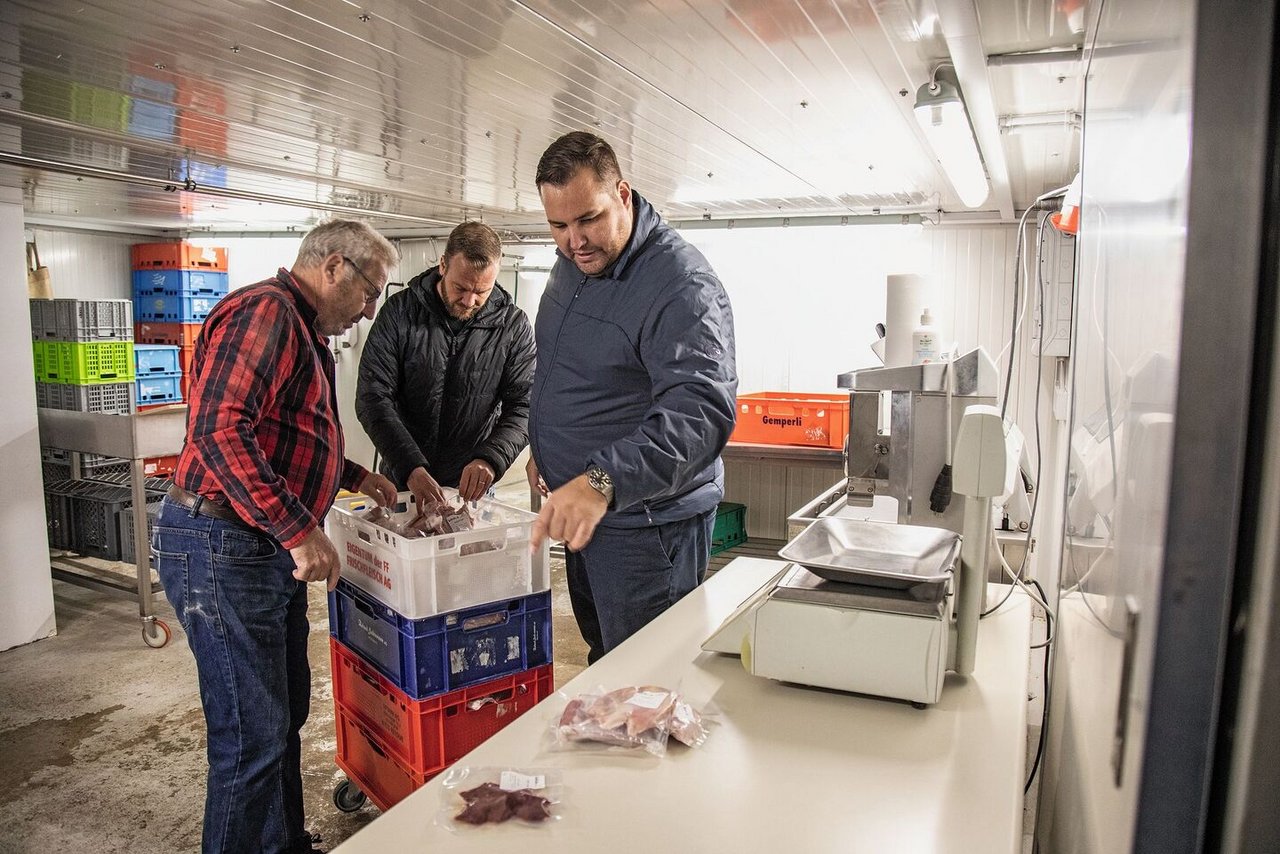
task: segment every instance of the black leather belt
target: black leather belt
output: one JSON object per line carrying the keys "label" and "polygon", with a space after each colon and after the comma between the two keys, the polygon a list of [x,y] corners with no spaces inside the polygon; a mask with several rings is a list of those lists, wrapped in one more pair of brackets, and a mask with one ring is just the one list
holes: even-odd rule
{"label": "black leather belt", "polygon": [[191,510],[199,515],[237,523],[244,524],[240,517],[227,505],[215,502],[190,492],[173,483],[168,489],[167,496],[170,501],[178,505]]}

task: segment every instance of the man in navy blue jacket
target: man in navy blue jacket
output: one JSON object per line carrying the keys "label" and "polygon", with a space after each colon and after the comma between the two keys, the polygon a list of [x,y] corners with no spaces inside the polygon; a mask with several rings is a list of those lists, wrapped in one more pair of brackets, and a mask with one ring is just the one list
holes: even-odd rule
{"label": "man in navy blue jacket", "polygon": [[547,496],[533,533],[536,546],[547,536],[565,542],[570,597],[592,663],[695,588],[706,568],[717,506],[723,495],[723,467],[719,456],[734,426],[737,382],[732,314],[727,294],[704,256],[661,220],[654,208],[623,180],[613,149],[602,139],[584,131],[559,137],[542,155],[535,178],[558,251],[534,326],[538,356],[531,399],[529,480]]}

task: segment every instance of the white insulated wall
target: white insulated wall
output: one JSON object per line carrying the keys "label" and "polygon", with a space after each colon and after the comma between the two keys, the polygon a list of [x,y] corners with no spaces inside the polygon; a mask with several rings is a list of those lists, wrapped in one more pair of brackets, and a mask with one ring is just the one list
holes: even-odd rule
{"label": "white insulated wall", "polygon": [[[741,391],[835,391],[836,373],[877,364],[869,346],[885,313],[885,276],[897,272],[923,272],[935,282],[932,306],[945,340],[958,341],[962,350],[981,344],[997,360],[1002,381],[1009,356],[1005,349],[1013,312],[1013,264],[1016,230],[1012,225],[951,226],[881,225],[685,231],[685,236],[705,253],[727,288],[734,307]],[[128,245],[154,238],[38,230],[36,234],[59,296],[126,298],[130,295]],[[293,261],[301,237],[194,237],[191,242],[228,247],[232,289],[260,280]],[[753,518],[781,519],[841,476],[832,469],[802,469],[780,486],[775,471],[751,485],[748,502]],[[338,396],[350,457],[369,467],[374,449],[356,420],[353,407],[360,347],[369,322],[362,322],[347,343],[337,341]],[[546,272],[526,270],[516,280],[512,258],[522,255],[536,266],[546,267],[555,259],[549,244],[506,245],[502,286],[516,291],[518,304],[534,318]],[[1035,379],[1031,343],[1032,315],[1029,309],[1018,340],[1010,408],[1032,443]],[[437,262],[444,239],[397,240],[403,259],[392,280],[405,281]],[[1041,405],[1046,471],[1051,468],[1053,359],[1045,360]],[[1061,488],[1047,483],[1042,491],[1048,501]],[[781,536],[756,524],[761,536]],[[1034,251],[1028,256],[1028,269],[1034,277]],[[1028,242],[1034,246],[1034,231],[1029,229]]]}
{"label": "white insulated wall", "polygon": [[0,494],[0,552],[5,556],[0,563],[0,651],[48,636],[55,631],[53,595],[44,506],[40,496],[41,473],[24,256],[23,213],[21,191],[5,187],[0,190],[0,338],[6,369],[16,379],[7,385],[6,405],[0,413],[0,467],[6,475],[6,487]]}

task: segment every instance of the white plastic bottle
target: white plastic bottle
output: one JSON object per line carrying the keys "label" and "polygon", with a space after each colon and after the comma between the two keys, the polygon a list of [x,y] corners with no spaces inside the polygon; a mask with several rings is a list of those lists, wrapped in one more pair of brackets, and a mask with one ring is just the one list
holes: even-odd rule
{"label": "white plastic bottle", "polygon": [[932,324],[932,317],[929,309],[925,308],[921,316],[920,325],[912,332],[912,364],[916,365],[932,363],[939,361],[940,356],[937,331]]}

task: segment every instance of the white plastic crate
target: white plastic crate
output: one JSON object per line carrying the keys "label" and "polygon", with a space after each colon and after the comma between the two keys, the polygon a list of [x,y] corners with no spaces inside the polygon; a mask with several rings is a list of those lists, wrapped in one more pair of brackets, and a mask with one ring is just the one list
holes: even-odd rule
{"label": "white plastic crate", "polygon": [[[409,540],[361,518],[376,503],[368,497],[338,498],[328,516],[325,529],[342,557],[342,577],[411,620],[545,591],[550,588],[549,541],[535,555],[529,551],[530,536],[536,514],[494,501],[481,502],[474,530]],[[395,519],[407,521],[417,516],[417,506],[411,492],[401,492]]]}

